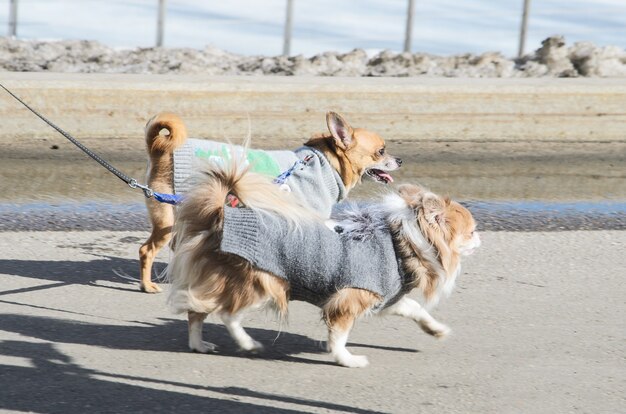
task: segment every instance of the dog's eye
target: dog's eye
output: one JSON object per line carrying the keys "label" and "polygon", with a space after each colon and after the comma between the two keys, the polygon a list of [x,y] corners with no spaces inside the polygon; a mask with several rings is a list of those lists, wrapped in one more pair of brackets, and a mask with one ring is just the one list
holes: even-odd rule
{"label": "dog's eye", "polygon": [[385,149],[384,147],[382,148],[378,151],[378,154],[382,156],[383,155],[385,154]]}

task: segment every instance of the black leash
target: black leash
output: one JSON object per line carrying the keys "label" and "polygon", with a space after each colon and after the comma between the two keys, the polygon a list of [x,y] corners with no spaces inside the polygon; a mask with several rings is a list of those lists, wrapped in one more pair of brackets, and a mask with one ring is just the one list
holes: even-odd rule
{"label": "black leash", "polygon": [[126,175],[117,169],[97,154],[85,146],[65,131],[59,127],[32,108],[21,99],[4,86],[5,85],[0,84],[1,87],[14,98],[47,124],[53,128],[93,159],[127,184],[132,188],[140,188],[144,193],[147,198],[154,197],[154,192],[149,187],[139,184],[137,180]]}

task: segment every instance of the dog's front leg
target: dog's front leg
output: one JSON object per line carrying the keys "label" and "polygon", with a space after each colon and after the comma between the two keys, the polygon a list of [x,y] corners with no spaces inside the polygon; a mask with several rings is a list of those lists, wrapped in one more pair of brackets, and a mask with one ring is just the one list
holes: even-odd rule
{"label": "dog's front leg", "polygon": [[385,313],[400,316],[411,318],[420,326],[423,331],[438,338],[443,338],[451,332],[450,328],[434,319],[418,302],[405,296],[396,303],[385,310]]}
{"label": "dog's front leg", "polygon": [[203,322],[208,314],[206,313],[200,313],[189,311],[188,317],[189,340],[188,344],[191,351],[202,353],[208,353],[213,351],[217,348],[215,345],[209,342],[203,341],[203,336],[202,332]]}

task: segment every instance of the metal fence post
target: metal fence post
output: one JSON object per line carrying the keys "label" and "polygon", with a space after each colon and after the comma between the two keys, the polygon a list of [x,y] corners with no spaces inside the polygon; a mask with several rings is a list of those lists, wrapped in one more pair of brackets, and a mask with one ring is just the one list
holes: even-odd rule
{"label": "metal fence post", "polygon": [[520,58],[523,56],[525,47],[527,27],[528,21],[528,17],[530,4],[530,0],[524,0],[523,7],[522,19],[520,29],[519,47],[518,52],[518,57]]}
{"label": "metal fence post", "polygon": [[163,47],[163,42],[164,24],[166,8],[166,0],[159,0],[158,13],[157,28],[157,32],[156,47]]}
{"label": "metal fence post", "polygon": [[411,52],[411,45],[413,25],[414,9],[415,3],[414,5],[414,0],[408,0],[407,18],[406,23],[406,28],[404,46],[404,52]]}
{"label": "metal fence post", "polygon": [[10,37],[15,38],[17,33],[17,16],[18,0],[10,0],[9,22],[8,35]]}
{"label": "metal fence post", "polygon": [[288,56],[290,55],[291,45],[292,30],[293,10],[293,0],[287,0],[286,15],[284,34],[283,55]]}

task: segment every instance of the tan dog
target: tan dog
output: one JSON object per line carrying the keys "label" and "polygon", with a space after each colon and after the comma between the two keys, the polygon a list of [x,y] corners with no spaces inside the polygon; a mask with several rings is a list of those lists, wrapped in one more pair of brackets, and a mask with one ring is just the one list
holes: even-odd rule
{"label": "tan dog", "polygon": [[[431,304],[450,292],[459,273],[461,256],[470,254],[481,245],[474,220],[469,211],[459,204],[413,185],[404,185],[379,203],[353,206],[333,217],[332,231],[289,200],[263,177],[234,167],[229,171],[217,168],[206,172],[205,180],[190,192],[178,211],[176,227],[177,247],[167,272],[172,287],[168,300],[175,312],[188,312],[190,350],[204,353],[213,351],[216,346],[202,340],[202,323],[209,313],[218,313],[233,338],[244,351],[259,351],[263,346],[251,338],[240,325],[244,311],[268,304],[284,316],[290,299],[306,300],[320,307],[329,332],[328,349],[338,364],[349,367],[365,367],[368,363],[366,356],[353,356],[345,347],[349,333],[357,318],[366,313],[384,313],[412,318],[427,333],[437,337],[445,336],[450,330],[434,319],[415,301],[405,295],[417,288]],[[364,281],[349,278],[350,268],[355,266],[358,274],[380,268],[379,252],[386,248],[392,257],[381,257],[390,264],[390,274],[373,271],[374,280]],[[234,233],[244,240],[242,253],[235,250],[229,230],[241,225],[247,231]],[[228,194],[236,196],[247,208],[232,208],[224,205]],[[317,255],[304,252],[299,257],[300,247],[289,250],[290,245],[301,239]],[[301,278],[303,267],[314,275],[310,278]],[[282,270],[295,265],[295,270],[284,277]],[[282,222],[287,224],[284,232],[275,232]],[[339,245],[334,255],[327,246]],[[258,214],[261,218],[259,226],[252,219]],[[327,262],[346,261],[335,267]],[[351,255],[355,245],[358,259]],[[328,268],[340,270],[329,275]],[[367,237],[376,237],[368,246]],[[323,241],[314,240],[321,233]],[[274,259],[282,262],[274,267]],[[381,280],[384,289],[377,289]],[[236,217],[247,218],[237,222]]]}
{"label": "tan dog", "polygon": [[[352,128],[342,116],[330,111],[326,117],[329,133],[316,136],[307,141],[304,145],[321,153],[336,172],[345,186],[345,194],[361,181],[361,176],[365,175],[383,183],[390,183],[392,179],[388,172],[399,168],[401,160],[386,153],[385,141],[375,133],[361,128]],[[174,152],[184,144],[187,139],[186,127],[180,118],[173,114],[163,113],[155,116],[146,125],[146,141],[150,162],[147,174],[148,186],[155,191],[169,194],[173,193]],[[159,203],[153,199],[147,199],[146,203],[152,227],[151,235],[139,249],[141,290],[150,293],[161,292],[159,286],[151,280],[153,262],[159,250],[170,240],[174,223],[174,209],[171,205]],[[301,199],[302,204],[312,204],[312,200]],[[280,151],[267,151],[270,155]],[[314,198],[316,194],[309,194]]]}

